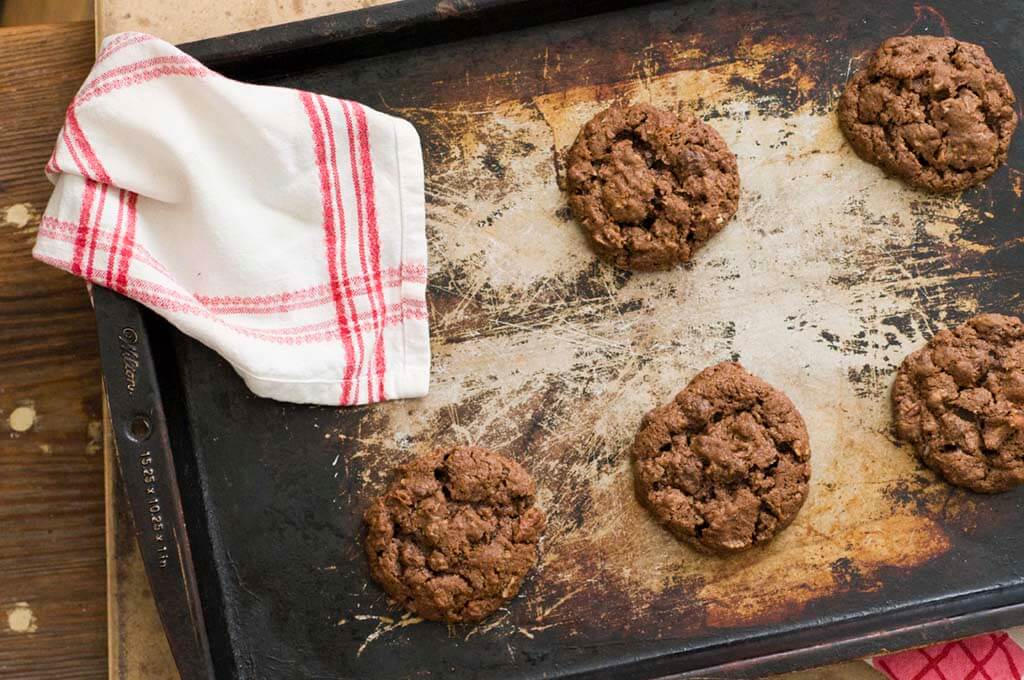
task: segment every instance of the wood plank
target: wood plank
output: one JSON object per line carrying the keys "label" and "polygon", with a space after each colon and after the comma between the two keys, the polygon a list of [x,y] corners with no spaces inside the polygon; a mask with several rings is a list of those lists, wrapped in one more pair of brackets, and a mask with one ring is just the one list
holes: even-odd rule
{"label": "wood plank", "polygon": [[7,26],[38,24],[48,24],[65,22],[88,21],[93,17],[94,6],[92,0],[0,0],[0,25]]}
{"label": "wood plank", "polygon": [[63,119],[64,110],[91,66],[93,51],[93,23],[82,23],[0,29],[0,214],[0,678],[49,679],[103,678],[106,674],[103,471],[99,369],[93,316],[82,281],[32,260],[29,254],[50,187],[42,172]]}

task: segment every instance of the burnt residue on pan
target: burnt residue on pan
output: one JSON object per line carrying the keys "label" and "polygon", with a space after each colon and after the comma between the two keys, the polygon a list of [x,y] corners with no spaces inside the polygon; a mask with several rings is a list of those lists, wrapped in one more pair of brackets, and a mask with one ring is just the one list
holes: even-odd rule
{"label": "burnt residue on pan", "polygon": [[[883,589],[886,569],[913,569],[951,548],[950,533],[972,526],[976,505],[924,472],[889,437],[888,390],[897,363],[938,328],[984,308],[1014,312],[1021,269],[1008,263],[1023,244],[1007,243],[1000,223],[1020,206],[1003,198],[1008,181],[1020,187],[1020,171],[1000,172],[987,187],[956,197],[932,197],[910,190],[854,156],[836,126],[832,107],[845,78],[877,41],[877,34],[841,2],[824,2],[813,19],[794,7],[767,18],[761,9],[702,9],[697,23],[685,7],[651,11],[643,44],[631,33],[593,36],[571,26],[502,64],[450,58],[428,89],[385,103],[417,125],[428,153],[428,219],[431,250],[430,307],[436,365],[431,395],[414,408],[395,404],[379,421],[380,457],[391,458],[386,442],[396,430],[409,433],[415,450],[453,441],[485,443],[526,463],[541,482],[540,498],[551,519],[540,567],[519,604],[494,625],[525,634],[572,636],[683,635],[706,626],[731,627],[782,620],[823,597]],[[803,413],[812,434],[813,475],[811,496],[794,525],[767,547],[725,559],[695,554],[655,524],[633,498],[627,448],[642,413],[677,392],[702,366],[733,357],[789,393]],[[582,123],[612,100],[645,100],[667,108],[694,111],[717,128],[738,155],[743,191],[738,216],[686,268],[662,274],[631,275],[597,262],[568,213],[553,169]],[[906,6],[870,20],[914,31],[944,30],[939,12]],[[361,492],[374,493],[376,477]]]}
{"label": "burnt residue on pan", "polygon": [[[442,445],[474,442],[515,458],[533,472],[549,522],[539,566],[511,607],[479,626],[453,628],[444,654],[455,655],[484,639],[503,656],[494,667],[523,661],[548,669],[557,650],[637,648],[671,639],[690,646],[768,624],[843,617],[924,597],[957,588],[944,559],[977,566],[992,557],[989,536],[1011,500],[973,496],[944,485],[891,437],[888,392],[896,366],[936,331],[979,311],[1022,312],[1024,240],[1019,234],[1024,163],[1019,139],[1008,164],[983,186],[960,195],[935,197],[911,190],[855,156],[837,127],[833,108],[844,81],[883,37],[897,33],[946,32],[980,43],[986,40],[966,3],[883,3],[866,13],[856,2],[779,0],[769,10],[756,1],[663,3],[624,10],[614,22],[593,18],[390,54],[288,85],[324,88],[405,117],[419,129],[425,152],[430,275],[428,293],[433,361],[430,396],[329,413],[311,439],[327,461],[339,525],[347,532],[341,558],[360,564],[359,515],[398,463]],[[789,394],[810,430],[813,468],[809,499],[793,524],[766,546],[726,558],[696,554],[657,525],[634,499],[627,449],[645,411],[672,398],[702,367],[731,357]],[[562,156],[583,123],[614,100],[643,101],[700,116],[719,131],[738,157],[742,192],[737,216],[684,267],[668,272],[634,275],[599,263],[567,210],[559,183]],[[434,638],[392,610],[374,587],[361,580],[337,598],[339,630],[320,634],[328,665],[335,634],[357,639],[358,658],[383,662],[395,648]],[[1022,49],[1008,39],[985,44],[1020,95],[1024,95]]]}

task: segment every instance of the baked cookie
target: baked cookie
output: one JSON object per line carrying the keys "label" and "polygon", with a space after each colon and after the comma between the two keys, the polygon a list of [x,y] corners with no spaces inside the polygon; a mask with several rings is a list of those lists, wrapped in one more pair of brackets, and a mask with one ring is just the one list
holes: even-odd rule
{"label": "baked cookie", "polygon": [[1014,95],[1004,75],[997,71],[981,46],[945,37],[923,36],[903,36],[886,39],[867,63],[848,82],[838,106],[839,125],[859,156],[914,186],[936,192],[954,192],[984,181],[1006,162],[1010,140],[1017,123]]}
{"label": "baked cookie", "polygon": [[569,205],[576,219],[583,225],[599,255],[616,266],[634,270],[668,269],[678,263],[689,261],[697,249],[724,227],[736,212],[739,195],[739,177],[735,156],[715,130],[689,114],[681,117],[646,104],[617,104],[596,115],[581,130],[566,158]]}
{"label": "baked cookie", "polygon": [[674,535],[704,552],[728,553],[743,550],[765,542],[790,523],[805,500],[810,474],[810,447],[804,421],[790,400],[781,392],[744,370],[738,363],[724,362],[703,370],[671,402],[646,414],[632,447],[636,494],[643,505]]}
{"label": "baked cookie", "polygon": [[371,503],[364,516],[368,529],[365,544],[371,574],[396,603],[425,619],[452,622],[480,621],[516,595],[524,578],[537,559],[538,542],[545,527],[545,514],[534,505],[535,483],[527,471],[514,461],[477,447],[460,446],[436,451],[401,466],[386,492]]}
{"label": "baked cookie", "polygon": [[914,445],[918,458],[952,484],[978,492],[991,493],[1004,491],[1024,482],[1024,324],[1016,317],[982,313],[952,330],[941,330],[922,348],[909,355],[899,368],[892,391],[893,414],[896,434],[902,440]]}

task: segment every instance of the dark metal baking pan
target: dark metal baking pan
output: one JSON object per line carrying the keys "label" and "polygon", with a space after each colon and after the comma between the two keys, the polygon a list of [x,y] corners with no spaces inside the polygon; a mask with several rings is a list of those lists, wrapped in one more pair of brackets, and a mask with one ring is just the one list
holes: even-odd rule
{"label": "dark metal baking pan", "polygon": [[[837,132],[832,109],[846,76],[881,39],[899,33],[945,33],[983,45],[1018,93],[1024,93],[1024,6],[1014,0],[860,3],[821,0],[557,3],[532,1],[410,1],[186,45],[184,49],[231,77],[354,99],[411,120],[422,136],[426,160],[430,270],[428,293],[435,366],[428,398],[346,410],[299,406],[256,399],[221,358],[147,314],[151,350],[173,454],[209,644],[218,678],[291,678],[755,676],[1024,623],[1024,537],[1018,527],[1024,496],[1016,491],[988,498],[952,489],[921,468],[888,437],[887,392],[894,366],[935,330],[979,311],[1021,313],[1024,243],[1020,238],[1023,144],[1013,144],[1008,165],[982,186],[951,198],[918,195],[856,158]],[[699,556],[668,538],[634,503],[624,451],[642,411],[666,399],[706,364],[735,357],[788,392],[809,422],[813,453],[812,492],[796,523],[768,547],[723,560]],[[482,625],[449,627],[402,617],[369,579],[361,550],[361,513],[395,464],[437,444],[471,440],[515,457],[535,473],[550,521],[540,565],[510,606]],[[562,152],[581,122],[616,97],[694,111],[722,132],[739,156],[743,191],[739,216],[684,269],[647,276],[615,271],[597,262],[567,212],[556,181]],[[104,295],[97,302],[102,338],[125,327]],[[132,411],[111,396],[116,428],[128,427]],[[103,365],[109,382],[124,371],[114,350]]]}

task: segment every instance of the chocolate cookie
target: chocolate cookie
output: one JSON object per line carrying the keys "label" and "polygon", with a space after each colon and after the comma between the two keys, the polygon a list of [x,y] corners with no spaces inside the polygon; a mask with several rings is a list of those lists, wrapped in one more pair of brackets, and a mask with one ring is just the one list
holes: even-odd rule
{"label": "chocolate cookie", "polygon": [[837,108],[840,126],[858,155],[915,186],[937,192],[954,192],[986,180],[1007,158],[1010,140],[1017,123],[1014,95],[1004,75],[997,71],[981,46],[943,37],[925,36],[903,36],[886,39],[865,66],[850,79]]}
{"label": "chocolate cookie", "polygon": [[583,127],[567,155],[567,181],[569,204],[576,219],[585,227],[598,254],[619,267],[636,270],[666,269],[691,259],[695,251],[724,226],[736,212],[739,194],[739,177],[735,156],[715,130],[690,115],[680,117],[646,104],[616,104],[597,115]]}
{"label": "chocolate cookie", "polygon": [[671,402],[647,414],[632,446],[636,492],[640,501],[672,534],[705,552],[727,553],[743,550],[767,541],[791,522],[806,498],[810,473],[808,432],[798,411],[785,395],[730,361],[704,369]]}
{"label": "chocolate cookie", "polygon": [[922,348],[909,355],[898,370],[892,393],[893,413],[897,437],[914,445],[918,458],[952,484],[985,493],[1004,491],[1024,482],[1024,324],[1016,317],[993,314],[977,315],[955,329],[940,331]]}
{"label": "chocolate cookie", "polygon": [[480,621],[517,594],[522,581],[537,559],[537,545],[547,521],[543,512],[534,506],[535,483],[521,465],[481,448],[463,446],[440,450],[401,466],[395,479],[383,495],[372,502],[364,515],[368,528],[365,545],[372,576],[396,602],[425,619],[453,622]]}

